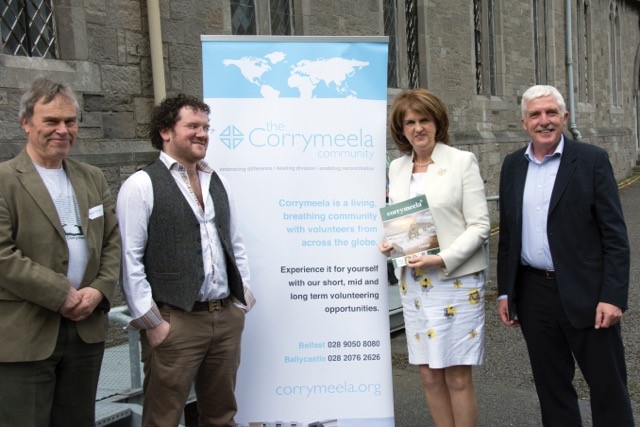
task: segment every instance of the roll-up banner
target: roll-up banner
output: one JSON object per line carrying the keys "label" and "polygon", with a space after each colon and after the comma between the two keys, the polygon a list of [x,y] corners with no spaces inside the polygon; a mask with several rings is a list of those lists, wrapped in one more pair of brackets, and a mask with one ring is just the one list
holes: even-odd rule
{"label": "roll-up banner", "polygon": [[245,238],[251,271],[251,286],[258,303],[247,316],[242,344],[242,355],[236,391],[239,408],[236,420],[240,426],[394,426],[386,262],[376,247],[384,235],[378,209],[385,205],[387,73],[387,37],[312,37],[202,36],[204,98],[211,109],[211,130],[207,159],[214,169],[229,180],[238,215],[239,227]]}

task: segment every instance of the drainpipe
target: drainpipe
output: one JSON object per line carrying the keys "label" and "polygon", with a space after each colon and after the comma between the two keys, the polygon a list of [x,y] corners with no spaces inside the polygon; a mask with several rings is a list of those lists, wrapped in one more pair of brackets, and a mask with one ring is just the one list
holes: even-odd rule
{"label": "drainpipe", "polygon": [[634,64],[634,72],[633,93],[635,98],[636,104],[636,150],[640,153],[640,84],[639,86],[640,80],[640,44],[637,48],[636,53]]}
{"label": "drainpipe", "polygon": [[149,25],[149,34],[153,85],[155,105],[158,105],[166,96],[164,69],[162,38],[159,0],[147,0],[148,17]]}
{"label": "drainpipe", "polygon": [[575,117],[574,85],[573,74],[572,41],[571,18],[571,0],[566,0],[565,6],[566,12],[565,16],[566,50],[567,82],[567,86],[569,105],[568,107],[569,111],[569,128],[574,140],[581,141],[582,139],[581,135],[577,127]]}

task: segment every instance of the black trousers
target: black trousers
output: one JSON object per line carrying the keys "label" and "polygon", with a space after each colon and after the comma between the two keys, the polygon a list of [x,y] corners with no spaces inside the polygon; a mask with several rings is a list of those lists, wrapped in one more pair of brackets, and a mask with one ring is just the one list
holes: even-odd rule
{"label": "black trousers", "polygon": [[589,387],[593,426],[634,426],[633,417],[627,385],[627,378],[620,324],[604,329],[587,328],[583,329],[574,328],[567,318],[559,294],[556,280],[537,275],[521,268],[518,277],[516,304],[521,327],[527,346],[542,413],[543,425],[549,427],[582,426],[576,391],[573,384],[576,360]]}

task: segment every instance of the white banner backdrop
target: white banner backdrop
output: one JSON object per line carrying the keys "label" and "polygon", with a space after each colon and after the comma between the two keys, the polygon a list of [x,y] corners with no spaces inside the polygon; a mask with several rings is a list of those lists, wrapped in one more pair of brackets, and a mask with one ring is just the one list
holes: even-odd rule
{"label": "white banner backdrop", "polygon": [[258,301],[254,309],[247,315],[237,389],[239,412],[236,419],[240,426],[280,425],[285,426],[394,426],[387,291],[386,259],[376,250],[383,233],[378,209],[385,204],[387,39],[382,37],[341,38],[202,36],[204,98],[211,108],[211,131],[207,161],[230,181],[242,232],[246,240],[251,270],[251,285]]}

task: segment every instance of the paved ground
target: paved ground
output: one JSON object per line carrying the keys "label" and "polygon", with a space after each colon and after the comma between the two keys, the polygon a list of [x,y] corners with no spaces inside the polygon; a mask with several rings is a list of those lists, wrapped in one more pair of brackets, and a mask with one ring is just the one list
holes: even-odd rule
{"label": "paved ground", "polygon": [[[485,363],[474,370],[474,380],[480,408],[480,427],[524,426],[541,426],[539,408],[525,347],[520,331],[507,328],[502,325],[496,313],[496,286],[494,281],[487,286],[486,305],[487,314],[485,348]],[[628,380],[636,419],[640,420],[640,191],[640,179],[620,190],[631,244],[631,286],[629,300],[630,306],[623,319],[623,330],[629,376]],[[434,425],[429,416],[416,368],[407,364],[406,340],[403,331],[392,334],[393,373],[396,427],[430,427]],[[582,400],[584,426],[591,426],[587,387],[578,371],[576,385]],[[110,329],[109,346],[126,341],[126,335],[121,326],[115,325]],[[490,244],[490,251],[493,261],[491,272],[495,275],[495,255],[497,248],[497,236],[492,236]]]}
{"label": "paved ground", "polygon": [[[486,309],[487,313],[485,347],[485,363],[474,370],[474,381],[480,409],[480,426],[494,427],[511,426],[541,426],[539,408],[524,342],[520,330],[513,330],[503,326],[496,313],[496,288],[495,279],[487,287]],[[623,333],[625,342],[629,384],[635,417],[640,423],[640,192],[640,179],[624,187],[620,191],[631,244],[631,285],[629,299],[629,309],[623,317]],[[416,368],[406,364],[406,340],[403,332],[392,334],[393,372],[396,427],[433,427],[424,399]],[[588,401],[588,390],[578,370],[575,383],[581,398],[584,426],[592,426]],[[497,248],[497,235],[491,238],[490,251],[494,264],[493,273],[495,273],[495,255]]]}

